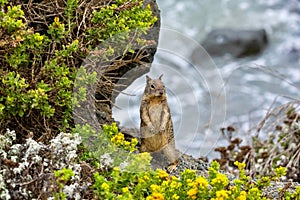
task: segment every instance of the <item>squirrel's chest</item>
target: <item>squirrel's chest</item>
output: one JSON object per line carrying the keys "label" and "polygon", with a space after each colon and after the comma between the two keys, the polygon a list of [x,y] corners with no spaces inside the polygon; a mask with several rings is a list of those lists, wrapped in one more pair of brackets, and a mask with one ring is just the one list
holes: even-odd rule
{"label": "squirrel's chest", "polygon": [[151,105],[149,108],[149,116],[152,123],[158,125],[160,124],[161,120],[162,113],[164,112],[163,106],[161,104],[157,104],[155,105]]}

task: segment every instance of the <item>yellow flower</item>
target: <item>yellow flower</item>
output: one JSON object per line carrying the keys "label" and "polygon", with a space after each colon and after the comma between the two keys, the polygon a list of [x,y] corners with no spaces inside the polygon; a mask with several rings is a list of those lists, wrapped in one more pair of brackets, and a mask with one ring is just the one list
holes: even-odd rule
{"label": "yellow flower", "polygon": [[221,191],[217,191],[216,194],[216,200],[224,200],[228,199],[229,196],[227,195],[231,192],[224,190],[219,190]]}
{"label": "yellow flower", "polygon": [[[124,136],[120,131],[119,133],[115,135],[111,138],[111,142],[115,144],[115,145],[119,145],[122,144],[123,140],[124,142]],[[130,144],[129,141],[128,143]]]}
{"label": "yellow flower", "polygon": [[170,176],[170,180],[173,181],[177,181],[179,179],[175,176]]}
{"label": "yellow flower", "polygon": [[104,182],[103,184],[102,182],[101,188],[105,191],[109,191],[109,185],[108,184]]}
{"label": "yellow flower", "polygon": [[177,188],[178,184],[176,182],[172,181],[170,185],[171,188],[173,189]]}
{"label": "yellow flower", "polygon": [[230,190],[232,193],[237,193],[238,192],[238,188],[236,186],[232,186],[231,185]]}
{"label": "yellow flower", "polygon": [[163,170],[159,170],[161,169],[157,170],[158,171],[158,175],[160,179],[165,180],[167,180],[169,176],[168,173]]}
{"label": "yellow flower", "polygon": [[148,181],[150,179],[148,175],[144,175],[143,178],[143,180]]}
{"label": "yellow flower", "polygon": [[60,24],[59,19],[60,18],[56,17],[55,16],[54,21],[56,24]]}
{"label": "yellow flower", "polygon": [[163,181],[161,185],[164,187],[167,187],[169,183],[168,181]]}
{"label": "yellow flower", "polygon": [[159,191],[160,190],[160,186],[156,185],[157,184],[153,184],[150,186],[151,190],[155,192],[155,191]]}
{"label": "yellow flower", "polygon": [[239,168],[240,171],[244,169],[246,166],[246,164],[245,163],[241,163],[237,161],[235,161],[234,164],[235,165]]}
{"label": "yellow flower", "polygon": [[199,177],[198,176],[196,180],[195,183],[196,181],[196,186],[198,186],[202,189],[206,189],[208,186],[208,182],[204,177],[200,176]]}
{"label": "yellow flower", "polygon": [[176,194],[175,193],[172,197],[173,200],[178,200],[179,198],[180,197]]}
{"label": "yellow flower", "polygon": [[125,193],[127,193],[129,191],[128,187],[124,187],[123,189],[122,187],[122,192]]}
{"label": "yellow flower", "polygon": [[148,196],[147,198],[146,196],[146,200],[153,200],[153,197],[152,196]]}
{"label": "yellow flower", "polygon": [[152,199],[155,200],[164,200],[164,197],[161,193],[155,192],[152,194]]}
{"label": "yellow flower", "polygon": [[132,147],[136,146],[138,144],[138,140],[136,138],[132,138],[134,139],[131,139],[131,143]]}
{"label": "yellow flower", "polygon": [[138,178],[138,182],[142,184],[146,183],[144,182],[146,181],[142,178]]}
{"label": "yellow flower", "polygon": [[124,146],[128,146],[126,147],[130,146],[130,142],[128,141],[124,141]]}
{"label": "yellow flower", "polygon": [[237,200],[246,200],[246,192],[244,191],[243,190],[237,198]]}
{"label": "yellow flower", "polygon": [[187,179],[186,181],[188,186],[190,187],[194,186],[194,184],[192,180],[191,179]]}
{"label": "yellow flower", "polygon": [[218,185],[227,186],[229,183],[229,181],[226,175],[219,173],[215,176],[217,177],[215,178],[211,181],[211,185],[214,186]]}
{"label": "yellow flower", "polygon": [[123,134],[120,132],[117,134],[118,140],[124,140],[124,134]]}
{"label": "yellow flower", "polygon": [[187,193],[187,194],[190,198],[195,199],[197,198],[197,192],[198,192],[197,188],[194,188],[190,189]]}

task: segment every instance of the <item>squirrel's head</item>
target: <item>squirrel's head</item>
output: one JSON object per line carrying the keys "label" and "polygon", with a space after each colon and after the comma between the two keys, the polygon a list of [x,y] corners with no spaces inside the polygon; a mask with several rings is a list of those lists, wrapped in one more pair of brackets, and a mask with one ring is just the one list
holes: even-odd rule
{"label": "squirrel's head", "polygon": [[160,75],[158,79],[152,79],[148,76],[146,76],[146,86],[145,93],[151,98],[157,97],[160,98],[166,98],[165,86],[161,79],[163,75],[164,74]]}

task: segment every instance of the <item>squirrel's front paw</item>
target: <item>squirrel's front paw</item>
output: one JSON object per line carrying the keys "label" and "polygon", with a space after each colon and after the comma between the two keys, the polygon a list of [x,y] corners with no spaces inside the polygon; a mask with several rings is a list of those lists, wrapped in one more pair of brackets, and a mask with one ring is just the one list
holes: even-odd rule
{"label": "squirrel's front paw", "polygon": [[176,170],[178,163],[176,162],[172,163],[167,167],[167,171],[170,173],[171,172],[177,171]]}
{"label": "squirrel's front paw", "polygon": [[155,130],[154,126],[151,124],[150,126],[149,124],[149,129],[151,134],[154,134]]}

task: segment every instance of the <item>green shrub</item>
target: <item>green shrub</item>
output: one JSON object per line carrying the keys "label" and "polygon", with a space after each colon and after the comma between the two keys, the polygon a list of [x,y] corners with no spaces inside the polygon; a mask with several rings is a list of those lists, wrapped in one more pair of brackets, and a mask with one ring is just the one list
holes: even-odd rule
{"label": "green shrub", "polygon": [[138,171],[150,169],[150,164],[142,165],[139,168],[136,163],[144,162],[145,161],[150,160],[150,156],[146,152],[143,158],[138,155],[132,154],[137,150],[136,147],[138,141],[135,137],[129,141],[125,140],[124,136],[118,129],[115,122],[111,125],[103,125],[103,130],[98,134],[93,128],[88,125],[82,125],[84,126],[77,125],[73,131],[73,132],[80,133],[83,143],[85,149],[88,150],[89,154],[84,154],[83,156],[84,160],[91,159],[95,159],[99,161],[99,165],[95,165],[103,169],[111,169],[116,166],[124,165],[124,169],[129,170],[136,170]]}
{"label": "green shrub", "polygon": [[[166,171],[159,169],[154,171],[150,167],[150,162],[151,158],[148,152],[139,154],[135,151],[132,152],[126,148],[122,150],[127,152],[127,164],[123,166],[121,162],[113,164],[114,157],[111,157],[111,163],[104,167],[103,159],[95,157],[98,154],[84,150],[81,143],[85,140],[78,135],[83,135],[82,132],[70,134],[62,133],[50,141],[49,145],[39,143],[30,138],[26,140],[26,144],[14,144],[16,137],[15,131],[7,131],[5,135],[0,135],[0,198],[5,199],[31,199],[39,197],[43,199],[141,199],[192,199],[233,200],[243,200],[270,199],[265,192],[272,181],[274,186],[286,173],[286,169],[282,167],[275,169],[276,174],[272,176],[258,179],[252,179],[246,175],[245,167],[245,163],[234,162],[239,171],[234,179],[226,174],[220,172],[220,165],[216,162],[212,162],[207,174],[198,176],[194,170],[187,169],[181,173],[179,177],[169,175]],[[300,187],[296,187],[293,193],[288,189],[289,185],[287,182],[285,187],[278,191],[278,195],[285,199],[299,199],[300,191]],[[113,124],[112,126],[107,126],[103,134],[111,138],[118,137],[120,134]],[[124,148],[119,141],[111,143],[109,139],[107,146]],[[81,131],[97,133],[90,128],[86,127],[82,127]],[[89,165],[90,162],[97,162],[97,164]]]}
{"label": "green shrub", "polygon": [[[34,133],[34,138],[46,142],[60,131],[66,131],[73,126],[72,111],[72,106],[79,106],[81,102],[86,100],[86,85],[96,84],[97,80],[96,72],[90,74],[81,64],[84,58],[102,42],[115,35],[123,33],[122,37],[130,39],[130,30],[140,27],[142,34],[157,20],[153,16],[149,6],[144,6],[142,0],[129,1],[129,0],[106,3],[101,1],[87,2],[83,0],[69,0],[65,1],[51,2],[43,1],[39,3],[33,2],[31,6],[27,6],[25,1],[20,6],[18,1],[0,1],[0,30],[1,34],[0,47],[1,64],[0,75],[0,123],[4,132],[8,128],[16,130],[18,140],[22,142],[27,134]],[[114,46],[103,46],[103,51],[109,55],[113,52],[120,53],[114,50]],[[80,81],[73,83],[79,71]],[[76,89],[75,96],[72,95],[74,85]],[[124,46],[131,46],[126,39]],[[105,53],[99,56],[105,57]],[[126,53],[123,48],[122,53]]]}

